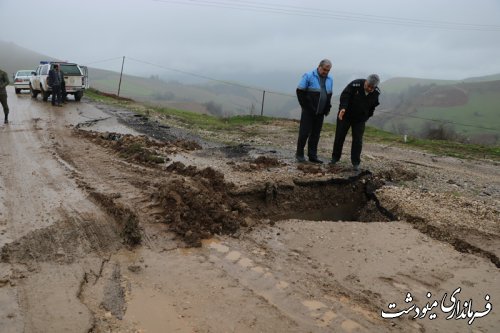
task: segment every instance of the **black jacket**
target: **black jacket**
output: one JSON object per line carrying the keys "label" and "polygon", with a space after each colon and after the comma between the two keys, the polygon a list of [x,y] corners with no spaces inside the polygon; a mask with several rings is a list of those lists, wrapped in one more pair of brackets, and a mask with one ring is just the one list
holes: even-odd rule
{"label": "black jacket", "polygon": [[60,86],[61,84],[61,77],[59,73],[54,69],[50,69],[48,74],[47,81],[50,87],[55,86]]}
{"label": "black jacket", "polygon": [[364,85],[365,79],[357,79],[348,84],[340,95],[339,111],[344,108],[346,111],[343,119],[354,122],[365,122],[372,116],[376,107],[380,104],[379,99],[380,91],[378,87],[372,92],[366,95],[364,89]]}

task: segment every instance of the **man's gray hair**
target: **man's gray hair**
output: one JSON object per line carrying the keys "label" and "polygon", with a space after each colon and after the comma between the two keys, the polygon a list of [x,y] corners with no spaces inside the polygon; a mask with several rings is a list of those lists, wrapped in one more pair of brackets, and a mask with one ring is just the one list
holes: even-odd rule
{"label": "man's gray hair", "polygon": [[320,67],[328,66],[332,66],[332,62],[328,59],[324,59],[320,61],[319,66]]}
{"label": "man's gray hair", "polygon": [[380,82],[380,79],[378,75],[376,74],[372,74],[368,76],[367,79],[368,84],[369,84],[374,87],[377,87]]}

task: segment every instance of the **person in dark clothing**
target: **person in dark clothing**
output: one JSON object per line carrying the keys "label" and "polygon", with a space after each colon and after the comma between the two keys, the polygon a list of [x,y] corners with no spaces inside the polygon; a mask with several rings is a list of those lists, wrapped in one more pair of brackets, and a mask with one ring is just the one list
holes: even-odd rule
{"label": "person in dark clothing", "polygon": [[370,74],[367,79],[358,79],[351,82],[347,85],[341,94],[340,99],[332,157],[330,164],[335,164],[340,160],[345,139],[349,129],[352,128],[351,162],[355,171],[359,171],[360,159],[362,148],[362,143],[365,126],[366,121],[373,115],[375,109],[379,104],[379,99],[380,91],[377,87],[380,81],[378,74]]}
{"label": "person in dark clothing", "polygon": [[333,79],[328,74],[332,66],[331,60],[325,59],[320,62],[318,68],[304,74],[296,90],[297,97],[302,110],[297,145],[296,153],[295,157],[298,162],[305,162],[304,149],[307,141],[308,147],[308,153],[309,161],[315,163],[324,163],[318,159],[317,148],[323,123],[324,117],[329,114],[331,107],[331,101],[333,86]]}
{"label": "person in dark clothing", "polygon": [[7,101],[7,94],[6,87],[10,82],[7,73],[0,69],[0,103],[2,104],[4,115],[4,124],[8,124],[9,120],[8,122],[9,109]]}
{"label": "person in dark clothing", "polygon": [[49,70],[48,79],[49,84],[52,90],[52,105],[55,106],[62,106],[61,93],[61,76],[59,70],[59,65],[54,63],[53,68],[53,69]]}
{"label": "person in dark clothing", "polygon": [[61,84],[61,97],[62,103],[66,103],[67,101],[67,94],[66,89],[64,76],[64,72],[60,69],[59,74],[60,72]]}

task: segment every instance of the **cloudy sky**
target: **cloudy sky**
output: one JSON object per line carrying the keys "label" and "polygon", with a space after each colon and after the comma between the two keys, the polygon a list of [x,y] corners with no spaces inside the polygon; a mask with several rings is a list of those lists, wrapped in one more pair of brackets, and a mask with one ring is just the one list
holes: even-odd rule
{"label": "cloudy sky", "polygon": [[[364,76],[373,72],[381,74],[383,80],[394,76],[407,76],[425,78],[456,79],[500,73],[500,0],[429,0],[407,1],[402,0],[354,1],[318,0],[162,0],[0,0],[0,39],[50,56],[96,67],[120,71],[121,56],[126,56],[125,72],[146,75],[157,74],[178,77],[179,73],[167,69],[179,70],[226,80],[245,81],[245,75],[274,74],[279,81],[280,73],[288,73],[287,77],[294,77],[316,67],[321,58],[329,58],[334,62],[333,75]],[[251,82],[265,87],[267,82]]]}

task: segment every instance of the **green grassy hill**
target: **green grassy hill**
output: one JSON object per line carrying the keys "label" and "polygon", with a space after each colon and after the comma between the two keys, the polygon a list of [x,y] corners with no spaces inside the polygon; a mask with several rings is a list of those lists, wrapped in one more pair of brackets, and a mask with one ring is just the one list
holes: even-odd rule
{"label": "green grassy hill", "polygon": [[[120,91],[120,96],[134,99],[153,105],[171,107],[202,113],[209,113],[220,116],[226,116],[248,114],[260,114],[262,102],[262,91],[254,89],[249,89],[237,86],[220,83],[210,83],[202,85],[188,85],[176,82],[166,82],[153,78],[146,78],[123,75]],[[301,116],[295,96],[289,95],[267,93],[265,97],[265,107],[264,114],[269,116],[290,117],[294,119],[294,115]],[[89,79],[91,87],[101,91],[118,94],[119,74],[114,72],[89,68]]]}
{"label": "green grassy hill", "polygon": [[445,126],[459,136],[465,137],[474,142],[493,144],[500,142],[500,80],[488,82],[468,82],[446,85],[432,85],[409,88],[404,94],[403,100],[392,108],[388,108],[385,113],[380,114],[375,121],[377,127],[390,131],[411,134],[423,134],[426,130],[441,126]]}

